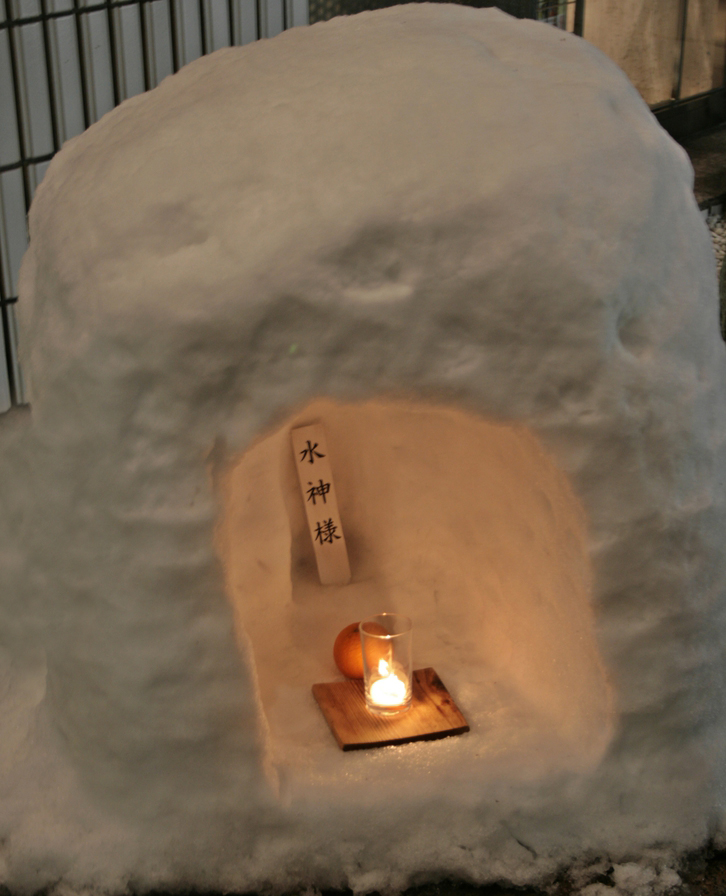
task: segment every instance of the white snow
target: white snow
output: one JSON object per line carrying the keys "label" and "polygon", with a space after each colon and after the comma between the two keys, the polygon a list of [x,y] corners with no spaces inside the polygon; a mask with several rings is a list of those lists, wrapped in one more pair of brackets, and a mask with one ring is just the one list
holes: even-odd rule
{"label": "white snow", "polygon": [[[0,418],[0,866],[12,891],[192,887],[237,890],[342,886],[389,891],[448,874],[472,881],[544,882],[565,866],[607,860],[620,893],[667,892],[679,855],[724,834],[726,715],[723,662],[726,510],[726,373],[710,237],[693,199],[691,166],[617,68],[586,43],[551,27],[456,5],[420,4],[342,18],[206,57],[109,114],[56,155],[36,196],[21,279],[21,345],[33,406]],[[336,631],[364,614],[400,609],[414,617],[416,665],[434,665],[472,725],[465,737],[348,754],[339,751],[311,697],[311,684],[336,677],[330,654]],[[314,418],[326,424],[354,574],[350,587],[316,586],[289,446],[289,427]]]}
{"label": "white snow", "polygon": [[642,860],[638,862],[629,862],[617,865],[610,869],[608,883],[599,882],[591,883],[578,890],[580,896],[663,896],[676,890],[682,883],[680,876],[673,869],[666,867],[658,867],[659,863]]}

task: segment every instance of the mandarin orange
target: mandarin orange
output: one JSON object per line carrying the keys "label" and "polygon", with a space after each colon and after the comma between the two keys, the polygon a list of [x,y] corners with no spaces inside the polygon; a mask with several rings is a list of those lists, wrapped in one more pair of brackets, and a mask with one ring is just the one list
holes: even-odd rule
{"label": "mandarin orange", "polygon": [[[362,647],[358,621],[345,627],[336,638],[333,649],[333,654],[336,665],[342,674],[351,679],[360,679],[364,678]],[[386,630],[381,626],[375,624],[375,634],[387,634]],[[368,654],[369,663],[377,662],[378,657],[373,657]]]}

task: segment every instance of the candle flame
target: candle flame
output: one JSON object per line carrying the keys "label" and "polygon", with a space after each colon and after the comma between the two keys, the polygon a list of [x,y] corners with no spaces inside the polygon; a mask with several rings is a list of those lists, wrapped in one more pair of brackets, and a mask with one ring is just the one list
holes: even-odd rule
{"label": "candle flame", "polygon": [[378,673],[380,678],[370,683],[369,693],[372,700],[377,706],[397,706],[405,703],[407,691],[406,683],[397,676],[387,661],[380,659],[378,665]]}

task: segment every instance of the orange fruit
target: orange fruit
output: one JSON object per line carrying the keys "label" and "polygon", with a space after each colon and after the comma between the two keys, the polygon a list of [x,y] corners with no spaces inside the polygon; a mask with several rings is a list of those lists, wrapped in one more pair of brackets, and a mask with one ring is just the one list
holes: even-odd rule
{"label": "orange fruit", "polygon": [[[333,649],[333,654],[336,665],[342,674],[351,679],[360,679],[364,678],[362,647],[358,621],[345,627],[336,638]],[[373,633],[385,635],[387,631],[381,626],[376,625]],[[369,662],[377,660],[377,657],[369,657]]]}

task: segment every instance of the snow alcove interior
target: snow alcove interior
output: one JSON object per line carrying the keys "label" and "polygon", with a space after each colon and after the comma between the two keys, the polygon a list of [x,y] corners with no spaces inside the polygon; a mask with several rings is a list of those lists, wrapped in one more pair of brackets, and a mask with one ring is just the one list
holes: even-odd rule
{"label": "snow alcove interior", "polygon": [[[471,733],[445,749],[447,763],[472,752],[500,775],[503,762],[516,775],[591,768],[601,757],[612,731],[610,693],[593,630],[585,516],[567,481],[526,427],[493,423],[463,411],[416,402],[377,400],[356,404],[319,399],[254,444],[233,466],[225,480],[222,549],[239,638],[250,643],[261,705],[266,720],[269,754],[273,767],[330,766],[328,751],[337,749],[310,694],[311,683],[341,678],[332,660],[332,643],[342,626],[381,611],[404,613],[414,620],[414,665],[435,667],[469,719]],[[325,428],[352,571],[348,585],[320,585],[291,450],[290,429],[317,421]]]}

